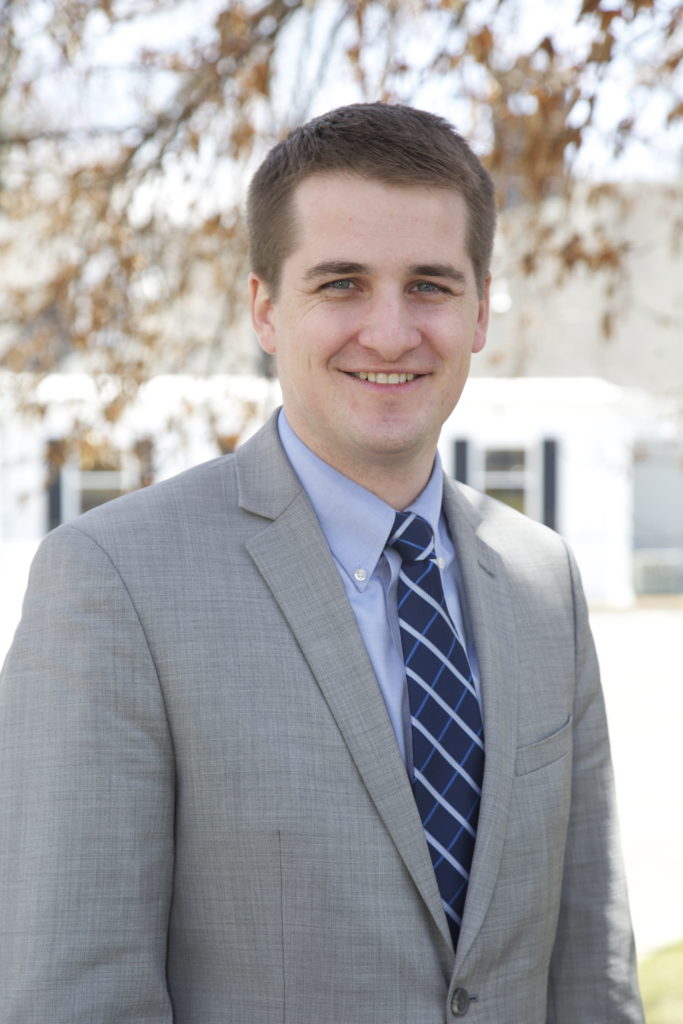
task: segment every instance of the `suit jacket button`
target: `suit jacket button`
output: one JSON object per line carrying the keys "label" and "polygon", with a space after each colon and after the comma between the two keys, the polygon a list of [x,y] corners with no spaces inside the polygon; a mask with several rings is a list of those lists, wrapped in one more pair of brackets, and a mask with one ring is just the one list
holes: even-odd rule
{"label": "suit jacket button", "polygon": [[462,1017],[466,1015],[470,1006],[471,998],[467,990],[463,988],[456,988],[452,994],[451,1003],[451,1011],[455,1017]]}

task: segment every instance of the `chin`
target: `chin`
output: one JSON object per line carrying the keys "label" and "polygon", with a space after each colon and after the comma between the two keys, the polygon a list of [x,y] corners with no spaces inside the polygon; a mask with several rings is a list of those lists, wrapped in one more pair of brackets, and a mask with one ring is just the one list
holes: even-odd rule
{"label": "chin", "polygon": [[418,438],[413,435],[401,434],[386,435],[378,434],[372,438],[368,438],[364,446],[367,452],[371,452],[378,456],[390,458],[395,457],[413,457],[426,449],[424,438]]}

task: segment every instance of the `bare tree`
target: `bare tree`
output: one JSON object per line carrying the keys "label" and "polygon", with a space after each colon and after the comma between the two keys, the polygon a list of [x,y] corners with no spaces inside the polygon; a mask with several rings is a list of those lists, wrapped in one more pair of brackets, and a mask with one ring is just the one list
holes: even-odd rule
{"label": "bare tree", "polygon": [[[502,209],[525,209],[525,245],[514,255],[523,274],[534,274],[540,262],[551,259],[561,275],[583,266],[604,274],[612,289],[623,267],[623,251],[607,230],[586,234],[550,226],[540,212],[550,196],[569,203],[577,176],[591,176],[590,159],[617,161],[646,146],[674,166],[683,110],[683,6],[664,0],[597,0],[541,6],[514,0],[202,0],[191,3],[169,0],[5,0],[0,19],[0,367],[36,375],[75,366],[108,383],[102,411],[105,421],[115,422],[141,383],[160,372],[227,372],[258,367],[244,322],[245,237],[241,201],[247,175],[268,146],[302,118],[356,98],[411,102],[448,114],[474,142],[496,179]],[[605,309],[604,334],[613,328],[614,309]]]}

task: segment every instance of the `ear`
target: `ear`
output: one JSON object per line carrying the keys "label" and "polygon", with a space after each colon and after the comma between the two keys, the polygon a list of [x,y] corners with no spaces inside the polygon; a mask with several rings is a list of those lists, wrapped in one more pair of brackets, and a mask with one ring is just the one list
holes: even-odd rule
{"label": "ear", "polygon": [[484,348],[486,341],[489,321],[490,303],[490,292],[491,276],[489,273],[484,283],[483,296],[479,299],[477,320],[472,348],[473,353],[479,352]]}
{"label": "ear", "polygon": [[274,303],[270,296],[269,288],[263,280],[253,273],[248,278],[250,302],[251,319],[261,347],[269,354],[274,354],[276,350],[276,333],[274,323]]}

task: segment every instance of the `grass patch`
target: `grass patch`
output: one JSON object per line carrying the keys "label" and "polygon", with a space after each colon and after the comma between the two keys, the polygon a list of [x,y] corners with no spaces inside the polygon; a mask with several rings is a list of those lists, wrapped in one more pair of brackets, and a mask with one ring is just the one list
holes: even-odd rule
{"label": "grass patch", "polygon": [[658,951],[644,958],[639,965],[639,976],[645,1011],[646,1024],[683,1024],[683,942]]}

